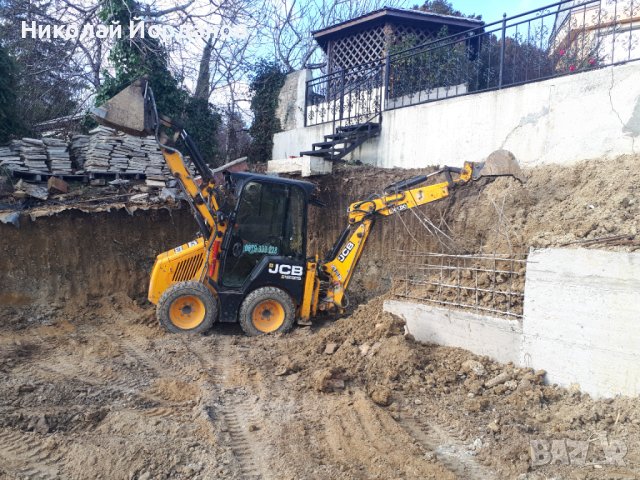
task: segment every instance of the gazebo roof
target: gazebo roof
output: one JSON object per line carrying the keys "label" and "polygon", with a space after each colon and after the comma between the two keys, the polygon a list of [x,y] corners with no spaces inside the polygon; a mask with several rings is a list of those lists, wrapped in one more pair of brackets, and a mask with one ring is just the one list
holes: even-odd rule
{"label": "gazebo roof", "polygon": [[368,28],[383,25],[389,21],[400,22],[417,26],[424,26],[428,25],[459,27],[460,31],[484,26],[484,21],[470,18],[437,14],[429,12],[388,7],[384,7],[355,18],[312,32],[314,38],[325,52],[329,41],[333,39],[346,36]]}

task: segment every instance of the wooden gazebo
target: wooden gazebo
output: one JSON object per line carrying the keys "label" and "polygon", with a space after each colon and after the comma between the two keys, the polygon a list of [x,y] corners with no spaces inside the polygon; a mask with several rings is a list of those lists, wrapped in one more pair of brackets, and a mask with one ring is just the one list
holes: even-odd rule
{"label": "wooden gazebo", "polygon": [[448,34],[453,35],[485,25],[481,20],[423,12],[419,11],[386,7],[353,19],[313,32],[314,37],[327,56],[327,73],[351,68],[365,63],[382,60],[391,46],[410,35],[420,43],[435,39],[445,26]]}

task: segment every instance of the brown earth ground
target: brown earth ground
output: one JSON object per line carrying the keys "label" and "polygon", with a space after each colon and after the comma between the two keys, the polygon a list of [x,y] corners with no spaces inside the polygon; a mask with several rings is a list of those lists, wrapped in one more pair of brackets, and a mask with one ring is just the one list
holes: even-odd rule
{"label": "brown earth ground", "polygon": [[[420,246],[408,235],[397,237],[406,228],[394,220],[376,228],[353,289],[361,299],[371,299],[340,320],[324,319],[284,336],[247,338],[234,326],[217,325],[207,336],[171,336],[157,326],[152,308],[144,299],[148,272],[155,254],[190,239],[196,228],[185,210],[158,210],[127,215],[124,211],[91,215],[71,211],[16,227],[0,225],[0,244],[4,253],[0,263],[0,478],[118,478],[409,479],[640,479],[640,414],[638,399],[595,400],[577,390],[541,384],[543,373],[502,365],[462,350],[414,343],[398,319],[382,312],[382,302],[392,276],[388,267],[391,249],[436,251],[443,245],[422,233]],[[528,171],[529,181],[524,187],[506,178],[462,189],[424,212],[455,239],[454,251],[520,251],[530,246],[556,245],[623,235],[628,243],[607,248],[636,249],[639,209],[637,157],[624,157],[612,162],[589,162],[569,168],[549,167]],[[321,179],[319,187],[329,205],[323,214],[313,212],[310,236],[313,247],[323,252],[344,224],[345,205],[400,178],[416,173],[347,168],[332,180]],[[530,440],[587,440],[590,446],[585,464],[532,466]],[[624,465],[606,465],[601,438],[625,442]],[[406,215],[408,228],[418,227],[418,220]]]}
{"label": "brown earth ground", "polygon": [[[541,384],[541,373],[502,365],[462,350],[415,343],[404,335],[402,321],[382,311],[382,297],[358,308],[351,316],[296,330],[286,336],[246,337],[236,328],[219,324],[206,336],[167,335],[156,323],[152,308],[140,306],[123,294],[94,301],[81,310],[43,313],[36,325],[29,315],[15,314],[11,325],[4,325],[0,334],[0,478],[143,479],[159,478],[368,479],[545,479],[640,479],[640,413],[637,399],[594,400],[581,392]],[[591,441],[586,466],[531,466],[529,443],[531,439]],[[608,466],[600,442],[602,438],[621,440],[629,447],[623,465]]]}

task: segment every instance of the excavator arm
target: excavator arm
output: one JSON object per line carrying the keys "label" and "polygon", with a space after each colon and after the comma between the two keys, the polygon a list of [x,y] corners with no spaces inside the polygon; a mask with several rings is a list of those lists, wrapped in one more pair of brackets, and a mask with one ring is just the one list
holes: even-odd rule
{"label": "excavator arm", "polygon": [[[319,265],[320,274],[328,279],[328,287],[322,299],[310,292],[305,292],[318,300],[318,309],[323,310],[336,307],[340,309],[345,306],[345,293],[357,265],[361,257],[375,221],[379,218],[396,214],[448,197],[452,189],[467,184],[484,176],[512,176],[523,182],[522,174],[512,154],[506,151],[497,151],[490,155],[486,161],[477,163],[465,162],[463,168],[446,167],[429,175],[422,175],[390,185],[385,189],[384,194],[350,204],[348,211],[348,224],[324,262]],[[445,181],[428,185],[423,185],[429,178],[439,174],[445,176]]]}

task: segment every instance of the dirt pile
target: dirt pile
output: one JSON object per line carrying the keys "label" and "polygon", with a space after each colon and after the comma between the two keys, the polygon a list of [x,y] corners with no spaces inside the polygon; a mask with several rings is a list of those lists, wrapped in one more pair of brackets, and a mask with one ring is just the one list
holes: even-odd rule
{"label": "dirt pile", "polygon": [[122,294],[93,302],[90,308],[76,309],[73,317],[59,311],[46,326],[27,325],[17,330],[10,325],[0,325],[0,348],[2,375],[0,386],[0,479],[27,478],[182,479],[300,479],[414,478],[453,480],[454,476],[434,459],[425,458],[423,449],[385,412],[377,408],[363,392],[331,397],[311,389],[296,389],[286,376],[276,376],[262,368],[268,356],[254,357],[254,339],[242,336],[239,330],[217,325],[210,336],[183,336],[167,334],[152,321],[153,309],[140,307]]}
{"label": "dirt pile", "polygon": [[[402,321],[381,311],[382,298],[360,307],[349,317],[294,331],[286,336],[246,337],[236,328],[217,324],[208,336],[169,335],[156,325],[151,307],[141,307],[123,294],[95,300],[85,307],[46,313],[46,324],[11,322],[0,325],[0,478],[87,478],[146,479],[150,478],[379,479],[508,479],[577,478],[581,479],[634,478],[640,471],[640,412],[637,399],[594,400],[578,392],[541,384],[542,373],[499,364],[458,349],[417,344],[405,336]],[[585,466],[553,464],[531,467],[530,440],[590,443]],[[602,437],[626,444],[625,465],[607,466]]]}
{"label": "dirt pile", "polygon": [[[636,249],[640,248],[637,235],[640,229],[640,171],[636,168],[640,162],[640,156],[622,156],[614,160],[606,161],[592,160],[584,161],[572,166],[545,165],[526,171],[527,180],[524,185],[507,178],[498,178],[484,187],[476,185],[471,191],[460,190],[455,202],[450,207],[450,224],[455,238],[465,250],[492,252],[520,251],[529,247],[544,247],[571,244],[589,246]],[[620,236],[619,240],[599,241]]]}
{"label": "dirt pile", "polygon": [[514,478],[519,475],[575,474],[575,466],[549,465],[531,470],[530,443],[531,439],[593,441],[587,462],[598,464],[606,458],[598,440],[605,437],[623,440],[628,447],[627,461],[634,465],[625,470],[606,466],[604,471],[583,471],[577,478],[602,478],[600,474],[640,472],[640,451],[636,447],[640,438],[640,413],[637,399],[594,400],[578,391],[543,384],[544,372],[497,363],[463,350],[415,343],[404,335],[403,321],[382,311],[383,298],[377,298],[356,310],[351,316],[322,327],[313,332],[298,330],[291,335],[276,339],[268,337],[255,341],[261,348],[251,348],[250,355],[264,376],[274,376],[284,380],[277,385],[288,385],[300,392],[319,391],[326,395],[350,395],[361,390],[376,404],[385,408],[395,420],[428,448],[433,444],[448,445],[456,452],[451,459],[446,452],[435,456],[446,463],[448,459],[454,472],[468,461],[481,470],[492,472],[493,478]]}

